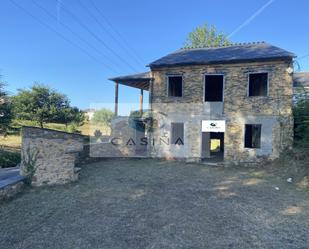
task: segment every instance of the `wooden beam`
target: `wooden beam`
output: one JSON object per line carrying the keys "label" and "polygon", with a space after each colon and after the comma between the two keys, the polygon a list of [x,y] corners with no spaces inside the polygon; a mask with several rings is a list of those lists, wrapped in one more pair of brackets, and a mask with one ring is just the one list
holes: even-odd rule
{"label": "wooden beam", "polygon": [[151,79],[149,83],[149,105],[151,113],[152,113],[153,109],[152,110],[153,102],[153,81],[155,80]]}
{"label": "wooden beam", "polygon": [[140,92],[140,112],[142,115],[143,111],[143,89],[141,89]]}
{"label": "wooden beam", "polygon": [[116,81],[115,86],[115,109],[114,113],[117,118],[118,115],[118,95],[119,89],[119,85]]}

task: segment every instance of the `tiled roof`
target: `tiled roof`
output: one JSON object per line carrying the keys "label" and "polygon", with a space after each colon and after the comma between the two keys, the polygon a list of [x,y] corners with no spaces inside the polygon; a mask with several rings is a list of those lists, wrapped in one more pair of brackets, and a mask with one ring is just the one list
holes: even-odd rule
{"label": "tiled roof", "polygon": [[232,45],[217,47],[212,47],[189,49],[182,49],[170,54],[163,57],[149,64],[149,66],[152,68],[174,66],[191,65],[210,64],[231,63],[251,61],[259,61],[280,59],[287,58],[291,59],[296,56],[292,53],[280,48],[267,43],[262,42],[260,43],[251,43]]}

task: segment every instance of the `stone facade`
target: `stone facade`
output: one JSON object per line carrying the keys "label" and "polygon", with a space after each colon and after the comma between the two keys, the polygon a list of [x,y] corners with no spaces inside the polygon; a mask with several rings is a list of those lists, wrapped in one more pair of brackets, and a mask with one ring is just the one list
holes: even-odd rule
{"label": "stone facade", "polygon": [[[231,162],[249,162],[277,158],[283,150],[292,146],[293,140],[293,128],[292,105],[293,88],[292,77],[286,70],[291,64],[291,60],[278,60],[274,61],[228,64],[187,66],[152,69],[153,83],[151,94],[152,100],[152,110],[160,128],[155,130],[151,135],[156,141],[161,137],[170,137],[170,122],[184,122],[185,146],[171,145],[156,145],[151,148],[152,157],[183,157],[189,159],[199,160],[201,156],[202,141],[201,136],[202,132],[201,127],[202,120],[226,120],[226,129],[224,135],[224,160]],[[222,104],[222,112],[218,111],[218,106],[213,106],[209,103],[204,102],[204,80],[206,74],[222,74],[224,78],[224,96]],[[257,72],[268,72],[268,96],[247,97],[249,73]],[[261,149],[244,148],[244,124],[262,124],[261,141]],[[183,75],[183,97],[167,97],[167,75]]]}
{"label": "stone facade", "polygon": [[67,133],[59,131],[29,127],[23,127],[22,132],[22,152],[21,175],[25,175],[25,166],[23,162],[28,160],[29,155],[35,155],[35,166],[36,170],[33,179],[32,184],[35,186],[59,184],[63,184],[77,180],[78,176],[78,173],[75,167],[78,158],[78,154],[83,150],[84,141],[84,137],[80,135]]}

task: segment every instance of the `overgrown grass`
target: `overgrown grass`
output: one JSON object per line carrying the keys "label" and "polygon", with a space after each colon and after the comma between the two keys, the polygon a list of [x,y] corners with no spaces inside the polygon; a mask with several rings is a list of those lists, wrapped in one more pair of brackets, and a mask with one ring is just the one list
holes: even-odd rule
{"label": "overgrown grass", "polygon": [[302,148],[296,147],[292,150],[287,151],[284,153],[282,153],[281,157],[272,164],[271,165],[271,169],[274,174],[285,179],[292,178],[294,183],[298,186],[302,188],[309,188],[309,148]]}

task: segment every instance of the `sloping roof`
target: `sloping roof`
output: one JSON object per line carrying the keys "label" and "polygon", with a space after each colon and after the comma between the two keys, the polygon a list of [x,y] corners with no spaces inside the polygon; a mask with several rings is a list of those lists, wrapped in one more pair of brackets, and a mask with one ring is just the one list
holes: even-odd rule
{"label": "sloping roof", "polygon": [[261,42],[263,43],[250,43],[238,45],[234,45],[218,47],[201,48],[193,49],[182,49],[161,58],[147,65],[151,68],[174,66],[191,65],[212,64],[231,63],[251,61],[261,61],[288,58],[290,59],[296,56],[292,53],[267,43]]}
{"label": "sloping roof", "polygon": [[293,76],[293,86],[296,87],[304,87],[309,88],[309,72],[301,72],[297,73],[294,73]]}
{"label": "sloping roof", "polygon": [[109,79],[112,81],[116,82],[120,84],[125,85],[136,88],[145,90],[149,90],[149,88],[150,80],[152,79],[151,76],[150,72],[146,72],[137,74],[122,76],[111,78]]}

